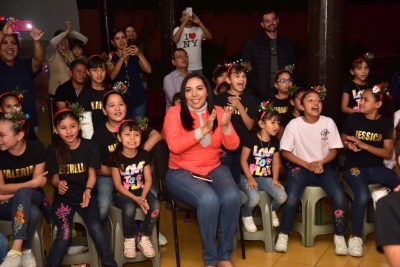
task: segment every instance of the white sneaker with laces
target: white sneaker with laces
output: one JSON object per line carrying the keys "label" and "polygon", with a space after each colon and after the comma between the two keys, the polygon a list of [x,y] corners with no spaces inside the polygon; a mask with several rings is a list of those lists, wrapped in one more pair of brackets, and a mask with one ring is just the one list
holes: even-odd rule
{"label": "white sneaker with laces", "polygon": [[0,266],[1,267],[21,267],[22,265],[22,261],[21,256],[16,254],[12,251],[9,251],[4,259],[3,263]]}
{"label": "white sneaker with laces", "polygon": [[361,238],[359,237],[350,237],[348,243],[348,251],[349,255],[356,257],[360,257],[363,256],[363,243]]}
{"label": "white sneaker with laces", "polygon": [[22,252],[22,267],[36,267],[36,261],[34,256],[31,251],[31,249],[29,249]]}
{"label": "white sneaker with laces", "polygon": [[288,235],[281,233],[280,233],[278,237],[278,239],[275,246],[275,251],[278,252],[287,252],[288,240]]}
{"label": "white sneaker with laces", "polygon": [[163,246],[167,244],[167,240],[165,236],[161,234],[161,231],[159,234],[159,246]]}
{"label": "white sneaker with laces", "polygon": [[376,210],[376,204],[379,199],[387,195],[390,191],[391,190],[385,187],[381,187],[383,188],[373,190],[371,195],[372,195],[374,210]]}
{"label": "white sneaker with laces", "polygon": [[257,231],[257,228],[255,224],[254,225],[253,217],[251,216],[247,217],[242,217],[243,224],[246,231],[248,232],[252,232],[252,233]]}
{"label": "white sneaker with laces", "polygon": [[334,235],[335,255],[348,255],[348,249],[345,240],[343,236]]}
{"label": "white sneaker with laces", "polygon": [[272,223],[273,227],[279,227],[280,223],[279,224],[279,220],[277,216],[276,211],[272,211]]}

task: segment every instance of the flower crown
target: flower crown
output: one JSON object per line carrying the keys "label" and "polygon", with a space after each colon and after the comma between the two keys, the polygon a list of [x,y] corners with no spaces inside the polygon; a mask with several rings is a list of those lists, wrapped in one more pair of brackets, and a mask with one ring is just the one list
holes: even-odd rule
{"label": "flower crown", "polygon": [[123,120],[122,120],[120,124],[115,127],[115,131],[119,134],[120,133],[120,129],[123,124],[127,122],[137,122],[142,132],[146,130],[148,126],[147,121],[148,123],[148,119],[146,117],[142,118],[140,117],[136,117],[136,120],[131,119]]}
{"label": "flower crown", "polygon": [[274,81],[276,81],[277,76],[281,73],[285,71],[289,73],[290,74],[292,74],[294,69],[295,69],[295,64],[290,65],[290,64],[286,66],[284,66],[286,67],[282,69],[277,71],[274,76]]}
{"label": "flower crown", "polygon": [[6,114],[5,115],[6,118],[10,119],[14,122],[14,126],[13,127],[18,130],[23,131],[23,127],[25,123],[26,119],[26,117],[25,115],[20,108],[14,108],[16,109]]}
{"label": "flower crown", "polygon": [[321,98],[322,101],[326,98],[327,94],[327,90],[324,84],[323,86],[318,85],[318,86],[311,87],[311,89],[315,91],[317,93],[318,93]]}
{"label": "flower crown", "polygon": [[380,97],[380,101],[382,101],[382,95],[385,94],[388,96],[389,96],[389,93],[387,87],[388,87],[388,83],[386,82],[384,83],[378,84],[373,87],[372,90],[373,94],[378,95]]}
{"label": "flower crown", "polygon": [[229,74],[232,67],[236,65],[242,65],[240,66],[244,67],[245,71],[248,72],[252,71],[253,67],[252,69],[251,62],[246,62],[242,61],[242,59],[239,60],[232,63],[226,64],[228,63],[224,63],[225,67],[227,67],[228,68],[227,73],[228,74]]}
{"label": "flower crown", "polygon": [[291,86],[289,86],[288,89],[288,95],[290,95],[292,97],[296,92],[299,87],[298,87],[295,85]]}
{"label": "flower crown", "polygon": [[113,65],[112,64],[111,60],[114,54],[114,53],[112,50],[108,55],[104,52],[102,52],[102,54],[100,56],[109,67]]}
{"label": "flower crown", "polygon": [[128,91],[127,92],[128,88],[125,84],[125,83],[119,81],[115,83],[113,87],[113,90],[118,93],[122,95],[126,94],[129,95],[130,95]]}
{"label": "flower crown", "polygon": [[374,54],[368,52],[364,54],[363,57],[364,57],[366,61],[370,63],[374,61]]}
{"label": "flower crown", "polygon": [[22,90],[20,90],[19,85],[18,85],[15,90],[12,91],[12,94],[13,92],[16,96],[20,104],[21,102],[22,104],[23,99],[23,95],[28,91]]}
{"label": "flower crown", "polygon": [[261,112],[260,120],[262,120],[266,113],[270,113],[274,111],[275,110],[273,104],[273,102],[269,101],[263,101],[260,105],[258,111],[260,114]]}
{"label": "flower crown", "polygon": [[66,100],[66,105],[69,107],[61,109],[56,112],[53,117],[55,119],[60,113],[69,111],[70,112],[71,112],[80,119],[84,118],[83,117],[83,111],[84,111],[83,107],[80,106],[79,103],[75,102],[76,103],[71,103],[67,101]]}

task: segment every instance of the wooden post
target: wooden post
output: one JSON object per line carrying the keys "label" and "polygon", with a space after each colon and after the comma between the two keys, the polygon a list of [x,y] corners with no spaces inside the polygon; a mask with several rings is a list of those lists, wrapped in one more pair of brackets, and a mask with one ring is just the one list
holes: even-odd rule
{"label": "wooden post", "polygon": [[308,43],[309,47],[308,76],[308,86],[326,85],[328,91],[328,95],[323,104],[323,114],[332,118],[336,123],[339,128],[341,128],[341,119],[342,115],[340,106],[342,91],[342,68],[343,38],[344,6],[344,0],[309,0],[308,15]]}
{"label": "wooden post", "polygon": [[98,0],[99,16],[100,23],[101,43],[101,51],[108,53],[110,52],[111,48],[110,37],[111,39],[111,31],[113,30],[114,26],[114,20],[112,4],[112,0]]}

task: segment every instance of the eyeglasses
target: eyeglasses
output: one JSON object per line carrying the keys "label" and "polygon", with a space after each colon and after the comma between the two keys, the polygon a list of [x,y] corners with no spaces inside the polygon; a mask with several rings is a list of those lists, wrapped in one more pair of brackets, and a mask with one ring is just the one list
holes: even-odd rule
{"label": "eyeglasses", "polygon": [[178,56],[173,59],[185,59],[186,58],[187,60],[188,56],[189,55],[180,55],[182,56]]}
{"label": "eyeglasses", "polygon": [[291,78],[287,78],[289,79],[281,79],[277,81],[280,83],[288,83],[293,81],[293,79]]}

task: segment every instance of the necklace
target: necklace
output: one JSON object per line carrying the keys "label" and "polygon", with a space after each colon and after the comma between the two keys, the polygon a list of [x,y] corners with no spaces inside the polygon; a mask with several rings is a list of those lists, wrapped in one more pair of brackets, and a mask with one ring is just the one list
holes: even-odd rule
{"label": "necklace", "polygon": [[[358,90],[358,92],[361,91],[361,90],[356,82],[353,83],[356,85],[356,86]],[[367,82],[366,84],[366,88],[368,88],[369,87]]]}
{"label": "necklace", "polygon": [[[259,138],[260,142],[260,143],[264,151],[264,147],[262,142],[263,142],[261,138],[261,134]],[[271,136],[268,142],[267,151],[268,153],[270,145],[271,140]]]}

